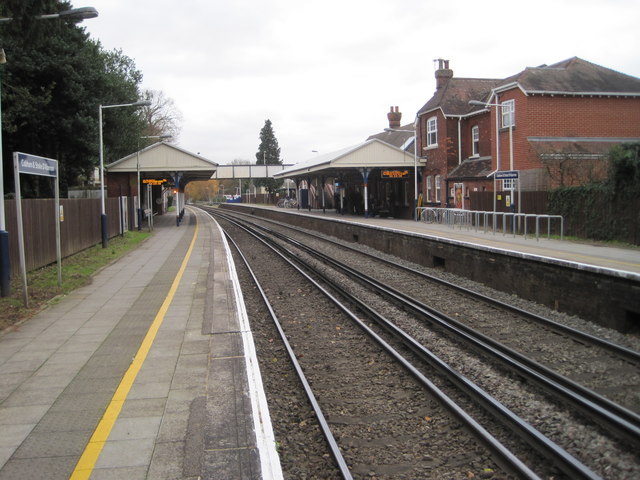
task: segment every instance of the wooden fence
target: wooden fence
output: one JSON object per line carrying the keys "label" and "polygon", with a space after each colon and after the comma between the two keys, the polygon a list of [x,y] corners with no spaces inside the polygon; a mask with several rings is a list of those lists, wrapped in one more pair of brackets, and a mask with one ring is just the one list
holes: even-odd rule
{"label": "wooden fence", "polygon": [[[547,206],[548,192],[544,191],[529,191],[521,193],[521,201],[520,212],[530,214],[547,214]],[[494,192],[470,192],[469,201],[471,206],[467,209],[478,211],[494,211],[493,196]],[[511,207],[507,207],[506,202],[506,196],[505,192],[497,192],[500,198],[496,198],[496,211],[501,212],[512,212]],[[518,195],[516,191],[515,200],[518,201]]]}
{"label": "wooden fence", "polygon": [[[27,272],[54,263],[56,259],[55,216],[55,199],[27,199],[22,201],[23,228],[25,243],[25,255]],[[64,213],[64,219],[60,224],[61,252],[63,258],[95,245],[101,242],[101,199],[59,199]],[[5,200],[6,229],[9,234],[9,248],[12,276],[19,274],[20,270],[16,208],[16,200]],[[116,198],[106,198],[106,207],[109,238],[119,235],[121,231],[120,199]],[[133,218],[130,205],[127,218]]]}

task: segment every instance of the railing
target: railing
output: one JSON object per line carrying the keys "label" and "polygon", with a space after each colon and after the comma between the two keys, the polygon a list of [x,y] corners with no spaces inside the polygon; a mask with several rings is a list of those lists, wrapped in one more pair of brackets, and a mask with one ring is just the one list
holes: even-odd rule
{"label": "railing", "polygon": [[[490,229],[494,235],[498,231],[498,223],[502,223],[501,231],[504,236],[509,233],[514,235],[521,235],[526,239],[529,234],[535,234],[535,238],[539,241],[541,222],[546,222],[547,232],[547,238],[551,237],[553,221],[559,222],[559,229],[560,239],[564,238],[564,220],[562,216],[556,215],[515,213],[511,212],[494,212],[432,207],[418,207],[419,220],[429,223],[440,224],[455,228],[471,230],[488,232]],[[535,221],[535,230],[530,233],[532,222]]]}

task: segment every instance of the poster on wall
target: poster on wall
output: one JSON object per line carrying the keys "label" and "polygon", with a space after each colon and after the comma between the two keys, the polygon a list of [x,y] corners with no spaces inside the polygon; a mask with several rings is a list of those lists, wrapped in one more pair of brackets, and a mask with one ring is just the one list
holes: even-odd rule
{"label": "poster on wall", "polygon": [[464,183],[456,183],[454,186],[454,207],[459,209],[463,209],[464,207],[463,184]]}

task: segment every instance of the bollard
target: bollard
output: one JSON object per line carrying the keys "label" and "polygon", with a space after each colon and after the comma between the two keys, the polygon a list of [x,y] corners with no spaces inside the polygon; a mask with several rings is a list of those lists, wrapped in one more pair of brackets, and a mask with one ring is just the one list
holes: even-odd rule
{"label": "bollard", "polygon": [[0,229],[0,296],[6,297],[10,295],[10,277],[11,279],[10,271],[9,238],[8,232]]}

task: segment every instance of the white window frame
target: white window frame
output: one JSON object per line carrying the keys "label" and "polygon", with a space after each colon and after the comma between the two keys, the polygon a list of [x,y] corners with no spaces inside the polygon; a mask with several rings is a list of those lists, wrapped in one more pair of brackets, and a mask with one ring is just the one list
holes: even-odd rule
{"label": "white window frame", "polygon": [[472,156],[474,157],[478,157],[479,155],[479,125],[474,125],[471,130],[472,144]]}
{"label": "white window frame", "polygon": [[436,174],[435,179],[435,189],[436,201],[437,203],[441,203],[441,176]]}
{"label": "white window frame", "polygon": [[427,176],[426,181],[426,202],[431,202],[432,200],[432,176]]}
{"label": "white window frame", "polygon": [[516,180],[518,179],[510,178],[508,179],[502,179],[502,185],[503,191],[507,191],[508,190],[512,191],[516,189]]}
{"label": "white window frame", "polygon": [[427,119],[426,124],[427,135],[426,133],[427,146],[428,148],[437,147],[438,142],[437,141],[437,118],[438,117],[434,116]]}
{"label": "white window frame", "polygon": [[501,127],[506,128],[515,126],[515,100],[507,100],[501,103]]}

